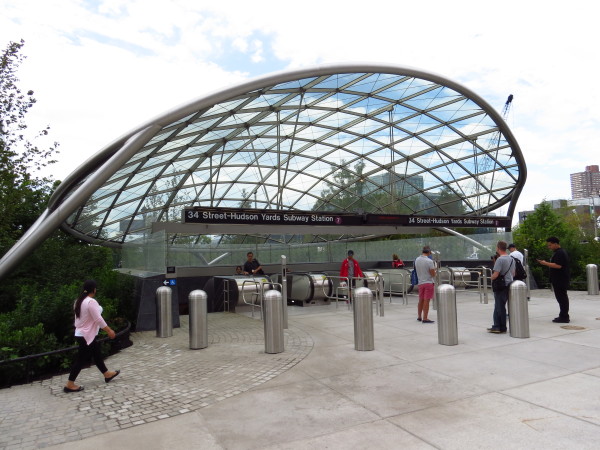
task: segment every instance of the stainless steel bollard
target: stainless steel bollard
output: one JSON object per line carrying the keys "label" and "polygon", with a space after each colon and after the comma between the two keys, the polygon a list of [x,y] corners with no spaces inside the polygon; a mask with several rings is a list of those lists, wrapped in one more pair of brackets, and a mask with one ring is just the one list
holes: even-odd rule
{"label": "stainless steel bollard", "polygon": [[531,271],[530,271],[528,262],[529,260],[529,254],[528,249],[524,249],[523,253],[524,255],[524,261],[523,265],[527,275],[527,277],[525,280],[526,285],[527,289],[527,297],[528,301],[530,300],[531,292],[531,282],[532,276]]}
{"label": "stainless steel bollard", "polygon": [[599,289],[598,278],[597,265],[593,264],[589,264],[586,266],[587,282],[587,291],[588,295],[599,295]]}
{"label": "stainless steel bollard", "polygon": [[438,342],[442,345],[457,345],[458,343],[457,321],[456,298],[456,294],[454,286],[447,284],[437,286],[438,308],[437,316],[438,324]]}
{"label": "stainless steel bollard", "polygon": [[264,295],[263,303],[264,319],[265,353],[280,353],[284,351],[283,315],[282,312],[282,296],[280,292],[275,290],[269,290]]}
{"label": "stainless steel bollard", "polygon": [[281,255],[282,273],[282,302],[283,310],[282,308],[283,318],[283,328],[288,330],[288,320],[287,297],[287,258],[285,255]]}
{"label": "stainless steel bollard", "polygon": [[170,337],[173,335],[172,316],[172,291],[170,287],[162,286],[156,290],[156,336],[163,338]]}
{"label": "stainless steel bollard", "polygon": [[362,351],[370,351],[374,350],[373,308],[372,304],[373,300],[373,296],[372,292],[369,288],[361,287],[354,289],[353,295],[354,331],[355,350]]}
{"label": "stainless steel bollard", "polygon": [[509,320],[510,336],[517,338],[530,338],[528,310],[527,285],[522,281],[518,280],[512,282],[509,288],[509,293],[508,308]]}
{"label": "stainless steel bollard", "polygon": [[[378,274],[376,279],[377,281],[377,303],[379,307],[380,315],[380,317],[384,317],[384,283],[383,276],[382,276]],[[391,298],[390,296],[390,300],[391,302]]]}
{"label": "stainless steel bollard", "polygon": [[489,300],[488,299],[488,289],[489,285],[488,280],[488,269],[484,265],[483,270],[483,278],[482,283],[483,283],[482,287],[483,291],[483,302],[484,304],[488,304]]}
{"label": "stainless steel bollard", "polygon": [[[435,264],[435,270],[436,274],[434,278],[434,285],[439,286],[442,284],[441,281],[440,271],[441,267],[441,261],[440,257],[441,253],[438,251],[431,251],[432,257]],[[438,310],[438,300],[439,300],[436,289],[434,289],[434,294],[433,298],[431,302],[431,306],[432,310]]]}
{"label": "stainless steel bollard", "polygon": [[189,295],[189,349],[202,349],[208,347],[207,303],[207,295],[205,291],[201,290],[194,290]]}

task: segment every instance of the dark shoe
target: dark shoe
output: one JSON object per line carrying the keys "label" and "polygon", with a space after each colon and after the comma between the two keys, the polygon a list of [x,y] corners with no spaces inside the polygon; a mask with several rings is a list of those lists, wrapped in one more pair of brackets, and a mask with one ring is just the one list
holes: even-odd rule
{"label": "dark shoe", "polygon": [[120,374],[120,370],[117,370],[115,374],[113,376],[106,378],[105,377],[105,382],[108,383],[113,379]]}
{"label": "dark shoe", "polygon": [[73,389],[67,388],[66,386],[62,388],[64,393],[68,393],[79,392],[84,390],[84,387],[82,386],[77,387],[79,388]]}
{"label": "dark shoe", "polygon": [[417,321],[422,321],[422,319],[421,318],[417,318]]}
{"label": "dark shoe", "polygon": [[506,333],[506,330],[502,330],[494,328],[488,328],[488,332],[495,334],[502,334]]}
{"label": "dark shoe", "polygon": [[423,320],[422,319],[422,323],[434,323],[434,321],[427,319]]}
{"label": "dark shoe", "polygon": [[568,323],[571,321],[568,319],[556,318],[552,320],[552,322],[557,323]]}

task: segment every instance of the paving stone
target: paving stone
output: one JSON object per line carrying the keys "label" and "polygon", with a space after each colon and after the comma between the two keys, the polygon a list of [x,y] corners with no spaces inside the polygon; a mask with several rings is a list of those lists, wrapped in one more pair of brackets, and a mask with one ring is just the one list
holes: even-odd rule
{"label": "paving stone", "polygon": [[209,347],[198,351],[190,351],[186,316],[181,317],[181,327],[174,330],[171,338],[156,338],[155,332],[132,333],[131,338],[134,345],[107,359],[107,367],[121,369],[121,376],[106,386],[95,366],[83,370],[76,381],[87,388],[79,394],[65,394],[62,390],[67,378],[64,374],[45,380],[0,391],[0,401],[10,418],[0,421],[0,448],[39,448],[85,438],[99,434],[135,426],[191,412],[247,391],[284,372],[299,362],[312,350],[313,342],[304,330],[292,327],[284,332],[285,352],[277,356],[264,354],[264,331],[262,322],[240,314],[224,313],[208,314]]}

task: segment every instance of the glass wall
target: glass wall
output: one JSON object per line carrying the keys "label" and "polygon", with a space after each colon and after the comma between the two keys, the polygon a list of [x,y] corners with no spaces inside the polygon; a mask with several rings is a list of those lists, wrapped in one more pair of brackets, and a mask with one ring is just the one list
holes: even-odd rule
{"label": "glass wall", "polygon": [[[356,259],[360,261],[390,261],[395,252],[408,265],[420,254],[423,246],[428,244],[434,251],[439,251],[442,261],[478,259],[488,260],[495,252],[495,247],[498,240],[511,241],[513,233],[507,232],[470,235],[466,239],[454,236],[430,237],[417,237],[409,239],[377,241],[330,242],[286,245],[282,244],[228,244],[214,245],[170,244],[168,235],[162,231],[128,243],[123,246],[121,267],[125,269],[148,274],[164,273],[167,266],[187,267],[222,266],[231,266],[242,265],[246,260],[247,252],[252,251],[261,264],[275,264],[280,262],[282,254],[286,256],[288,264],[301,263],[322,263],[343,261],[349,249],[354,250]],[[468,240],[475,240],[483,249]]]}

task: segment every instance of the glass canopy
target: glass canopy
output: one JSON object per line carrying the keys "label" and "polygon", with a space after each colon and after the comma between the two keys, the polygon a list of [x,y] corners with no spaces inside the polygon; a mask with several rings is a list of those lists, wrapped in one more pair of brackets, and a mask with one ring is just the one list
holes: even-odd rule
{"label": "glass canopy", "polygon": [[[89,241],[121,244],[149,232],[152,222],[181,222],[184,207],[239,208],[247,209],[405,214],[485,215],[505,204],[509,204],[509,216],[525,178],[525,165],[517,143],[499,114],[466,88],[437,76],[398,67],[385,67],[375,71],[372,66],[344,67],[337,71],[332,67],[283,73],[246,84],[250,90],[230,89],[189,104],[152,122],[155,130],[64,223],[63,227]],[[118,154],[125,141],[121,140],[100,153],[95,165],[79,170],[76,177],[52,199],[55,207],[101,170],[101,164]],[[294,237],[260,235],[260,230],[253,230],[265,240],[290,240]]]}

